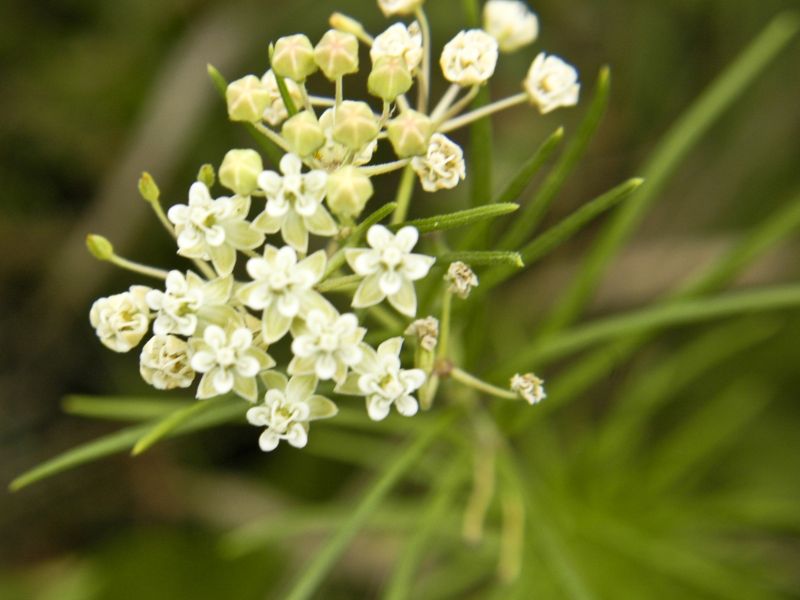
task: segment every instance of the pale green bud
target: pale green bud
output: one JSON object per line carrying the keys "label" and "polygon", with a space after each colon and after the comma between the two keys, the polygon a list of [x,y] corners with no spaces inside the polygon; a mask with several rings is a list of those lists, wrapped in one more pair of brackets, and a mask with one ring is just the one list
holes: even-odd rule
{"label": "pale green bud", "polygon": [[378,59],[374,65],[368,79],[368,92],[388,102],[392,101],[409,90],[412,86],[413,80],[404,58],[397,56],[385,56]]}
{"label": "pale green bud", "polygon": [[226,96],[229,118],[233,121],[256,122],[260,121],[265,109],[270,103],[271,99],[269,90],[262,84],[261,80],[253,75],[248,75],[229,84],[226,91]]}
{"label": "pale green bud", "polygon": [[151,175],[147,172],[143,172],[138,182],[138,190],[142,198],[146,201],[152,203],[158,202],[160,195],[160,191]]}
{"label": "pale green bud", "polygon": [[302,34],[280,37],[276,42],[271,57],[271,65],[273,70],[277,75],[291,79],[297,82],[301,82],[318,69],[314,59],[314,50],[308,37]]}
{"label": "pale green bud", "polygon": [[86,244],[87,248],[92,255],[99,260],[104,261],[110,260],[114,255],[113,247],[110,241],[106,238],[100,235],[90,234],[86,238]]}
{"label": "pale green bud", "polygon": [[325,133],[316,118],[312,114],[307,111],[302,111],[289,119],[282,125],[282,134],[292,151],[299,156],[307,156],[312,154],[318,150],[325,142]]}
{"label": "pale green bud", "polygon": [[379,121],[366,102],[352,101],[345,101],[335,108],[333,134],[334,140],[352,150],[359,150],[379,134]]}
{"label": "pale green bud", "polygon": [[431,119],[427,116],[411,109],[406,109],[398,117],[390,121],[387,125],[388,138],[398,156],[402,158],[426,154],[434,128]]}
{"label": "pale green bud", "polygon": [[210,189],[214,186],[216,179],[216,174],[213,165],[207,163],[202,165],[198,172],[197,176],[197,180],[205,185]]}
{"label": "pale green bud", "polygon": [[369,177],[357,168],[353,166],[346,166],[330,174],[327,181],[327,203],[331,210],[338,215],[357,217],[363,210],[367,202],[374,193],[374,189]]}
{"label": "pale green bud", "polygon": [[241,196],[248,196],[258,188],[257,178],[263,170],[263,164],[260,155],[252,149],[235,149],[227,152],[219,169],[219,176],[221,184]]}
{"label": "pale green bud", "polygon": [[356,73],[359,67],[358,40],[353,34],[334,30],[328,30],[314,49],[314,60],[329,80],[333,81],[345,75]]}

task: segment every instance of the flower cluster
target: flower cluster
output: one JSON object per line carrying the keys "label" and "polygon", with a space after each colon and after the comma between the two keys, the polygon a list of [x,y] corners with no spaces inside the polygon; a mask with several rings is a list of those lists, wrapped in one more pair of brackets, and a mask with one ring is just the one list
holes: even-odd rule
{"label": "flower cluster", "polygon": [[[376,222],[359,227],[360,216],[375,193],[374,178],[402,169],[427,192],[455,188],[467,175],[463,150],[444,134],[512,105],[531,102],[542,114],[577,103],[579,92],[576,70],[557,57],[543,53],[534,59],[519,95],[469,112],[470,102],[493,75],[500,52],[516,51],[537,39],[539,25],[536,16],[516,0],[491,0],[485,5],[483,29],[461,31],[445,45],[438,64],[451,87],[430,110],[431,49],[422,0],[378,0],[385,15],[413,15],[417,20],[409,24],[396,22],[374,38],[351,18],[334,14],[331,28],[315,45],[302,33],[280,38],[270,47],[270,67],[263,76],[247,75],[227,85],[226,97],[229,119],[248,123],[283,152],[278,164],[266,169],[261,155],[250,149],[230,149],[216,172],[208,165],[189,189],[185,203],[175,203],[164,212],[155,183],[145,174],[139,188],[176,241],[178,255],[194,263],[191,269],[163,271],[116,257],[106,239],[91,235],[90,247],[96,256],[161,280],[157,287],[133,286],[127,291],[94,302],[89,318],[101,342],[115,352],[129,352],[151,335],[140,351],[140,373],[146,382],[160,390],[195,387],[198,400],[234,393],[254,405],[246,413],[250,423],[264,429],[258,444],[267,452],[284,440],[295,448],[307,444],[310,421],[335,416],[337,404],[317,391],[364,397],[370,419],[385,419],[393,406],[400,415],[413,416],[421,406],[415,397],[434,373],[432,353],[437,347],[440,326],[434,317],[417,320],[417,283],[429,275],[436,258],[414,251],[421,239],[418,229],[404,222],[411,194],[395,208],[391,227]],[[368,102],[343,98],[343,79],[359,70],[359,44],[369,44],[368,92],[381,104],[376,112]],[[465,298],[479,281],[467,264],[453,262],[446,278],[446,292]],[[381,336],[367,327],[371,318],[376,322],[397,321],[400,330],[416,338],[414,365],[403,365],[403,337]],[[531,403],[544,397],[540,381],[532,376],[516,377],[510,387]],[[331,97],[309,95],[305,81],[318,72],[335,86]],[[398,158],[385,164],[372,163],[379,143],[388,144]],[[272,359],[286,351],[292,356],[283,366]],[[416,106],[406,95],[416,86]],[[226,191],[216,193],[217,180]]]}

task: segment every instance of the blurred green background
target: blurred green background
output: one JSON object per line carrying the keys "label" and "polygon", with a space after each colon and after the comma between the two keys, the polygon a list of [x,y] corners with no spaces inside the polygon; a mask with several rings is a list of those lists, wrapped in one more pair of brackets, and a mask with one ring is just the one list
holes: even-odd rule
{"label": "blurred green background", "polygon": [[[201,163],[219,163],[227,148],[253,145],[243,131],[227,122],[225,110],[206,75],[206,63],[214,63],[229,79],[266,70],[266,44],[280,35],[302,31],[316,41],[334,9],[356,16],[374,33],[386,24],[372,1],[128,0],[14,0],[0,4],[0,282],[1,371],[0,478],[3,482],[49,456],[115,427],[62,415],[59,402],[66,393],[149,393],[138,379],[135,356],[110,354],[95,340],[86,315],[93,298],[127,287],[129,278],[96,262],[84,251],[86,232],[107,234],[121,254],[161,265],[173,264],[170,244],[135,193],[139,172],[152,171],[169,202],[181,202]],[[476,548],[463,545],[456,535],[438,537],[419,579],[418,598],[800,598],[800,352],[800,316],[787,311],[683,328],[658,336],[626,363],[568,405],[541,415],[513,442],[533,493],[522,581],[506,589],[493,578],[492,537]],[[324,429],[317,450],[261,455],[251,429],[226,428],[162,446],[140,458],[116,457],[59,476],[16,494],[0,493],[0,598],[275,598],[286,577],[297,571],[316,546],[320,532],[270,540],[234,557],[220,545],[220,535],[255,518],[276,520],[298,508],[347,504],[370,475],[345,455],[327,459]],[[579,68],[588,91],[601,64],[612,67],[613,95],[605,124],[548,218],[555,222],[598,193],[635,174],[676,118],[771,19],[784,9],[798,8],[797,0],[540,0],[533,5],[543,28],[537,47],[560,54]],[[795,42],[697,145],[604,280],[590,311],[599,316],[647,304],[719,255],[800,190],[800,49]],[[507,284],[484,356],[487,367],[527,334],[569,281],[593,234],[586,232],[535,269]],[[377,527],[359,537],[319,598],[378,598],[404,537]],[[572,132],[582,109],[541,117],[522,109],[494,119],[496,189],[561,121]],[[758,260],[738,279],[737,287],[798,280],[796,235]],[[428,0],[437,49],[466,23],[459,0]],[[516,91],[535,50],[502,58],[491,94],[498,98]],[[411,209],[418,214],[440,212],[464,200],[459,193],[427,197]],[[394,439],[353,433],[353,448],[391,449]],[[412,480],[398,513],[413,518],[419,496]],[[569,370],[569,364],[543,374],[550,383]]]}

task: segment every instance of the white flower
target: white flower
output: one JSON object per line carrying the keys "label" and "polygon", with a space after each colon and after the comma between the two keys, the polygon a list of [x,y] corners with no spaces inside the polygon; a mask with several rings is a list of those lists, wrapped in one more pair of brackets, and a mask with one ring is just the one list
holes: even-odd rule
{"label": "white flower", "polygon": [[236,249],[251,249],[259,246],[263,241],[263,235],[253,229],[246,219],[250,206],[250,198],[237,196],[212,199],[207,186],[199,181],[190,187],[188,205],[179,204],[171,207],[168,212],[168,218],[176,227],[178,254],[186,257],[212,261],[217,271],[223,276],[232,273],[236,259]]}
{"label": "white flower", "polygon": [[424,0],[378,0],[378,5],[385,16],[400,15],[404,15],[412,13],[423,4]]}
{"label": "white flower", "polygon": [[128,351],[140,343],[147,331],[150,323],[150,313],[145,298],[150,288],[143,286],[131,286],[128,291],[110,296],[97,299],[93,304],[89,313],[91,325],[95,328],[97,336],[104,345],[113,351],[122,353]]}
{"label": "white flower", "polygon": [[363,353],[359,346],[366,332],[364,328],[359,327],[356,316],[350,313],[342,315],[337,314],[333,309],[323,310],[314,309],[310,311],[305,321],[293,330],[294,339],[291,348],[294,357],[289,364],[288,370],[291,375],[315,375],[322,380],[333,380],[340,382],[345,379],[348,368],[352,368],[361,361]]}
{"label": "white flower", "polygon": [[353,308],[362,308],[374,305],[387,298],[392,306],[403,314],[413,317],[416,313],[417,303],[416,294],[413,282],[425,277],[435,261],[433,257],[411,253],[418,240],[418,231],[412,226],[403,227],[396,234],[392,234],[385,226],[375,225],[367,231],[367,241],[372,249],[358,248],[345,249],[345,254],[348,263],[355,273],[365,278],[358,287],[352,302]]}
{"label": "white flower", "polygon": [[190,364],[188,344],[184,340],[172,335],[156,335],[145,344],[140,355],[140,373],[145,381],[157,389],[164,390],[189,387],[194,379],[195,373]]}
{"label": "white flower", "polygon": [[368,143],[351,157],[352,151],[342,144],[333,139],[334,121],[334,109],[330,108],[323,112],[319,119],[319,124],[322,128],[326,139],[325,143],[317,152],[315,156],[327,171],[334,171],[341,167],[350,156],[349,163],[358,166],[369,163],[377,147],[377,140],[373,140]]}
{"label": "white flower", "polygon": [[543,52],[538,55],[531,65],[523,85],[531,103],[538,107],[539,111],[544,115],[560,107],[567,107],[576,105],[579,99],[580,87],[578,80],[578,74],[574,67],[565,62],[559,57],[552,55],[548,56]]}
{"label": "white flower", "polygon": [[443,189],[451,189],[457,186],[460,181],[466,178],[466,170],[463,152],[459,146],[443,134],[435,133],[431,137],[425,156],[418,156],[413,158],[411,164],[420,179],[423,189],[428,192],[433,192]]}
{"label": "white flower", "polygon": [[422,37],[419,25],[416,21],[407,27],[402,23],[395,23],[382,33],[375,37],[369,54],[374,65],[382,57],[402,58],[409,71],[413,72],[419,65],[423,57],[422,44]]}
{"label": "white flower", "polygon": [[198,386],[197,398],[203,399],[225,394],[233,390],[238,395],[252,402],[257,400],[257,389],[256,376],[262,371],[273,366],[275,362],[266,352],[253,345],[253,334],[249,329],[234,322],[225,329],[212,324],[206,328],[202,338],[192,338],[189,342],[191,353],[191,367],[196,371],[204,374]]}
{"label": "white flower", "polygon": [[449,42],[445,45],[440,58],[440,64],[446,79],[451,82],[463,87],[478,85],[484,83],[493,75],[498,57],[498,43],[490,34],[478,29],[474,29],[466,31],[461,31]]}
{"label": "white flower", "polygon": [[280,169],[283,176],[273,171],[263,171],[258,179],[259,186],[265,191],[267,198],[265,210],[255,219],[252,226],[265,233],[276,233],[280,230],[284,240],[299,252],[306,253],[308,246],[309,232],[322,236],[331,236],[336,234],[338,230],[336,224],[328,211],[322,204],[326,192],[327,174],[323,171],[315,170],[302,174],[302,161],[297,155],[289,153],[284,155],[280,162]]}
{"label": "white flower", "polygon": [[363,361],[356,367],[356,372],[350,375],[347,380],[335,389],[339,393],[365,396],[368,414],[373,421],[380,421],[387,417],[393,404],[401,415],[410,417],[418,412],[418,401],[411,395],[425,383],[426,375],[422,369],[402,369],[399,356],[403,341],[399,336],[385,341],[378,347],[377,352],[365,344],[361,346],[364,353]]}
{"label": "white flower", "polygon": [[483,16],[483,28],[496,39],[502,52],[512,52],[535,41],[539,31],[539,24],[536,15],[528,9],[525,3],[518,0],[490,0],[484,5]]}
{"label": "white flower", "polygon": [[466,299],[473,288],[478,286],[479,282],[477,276],[468,265],[460,261],[455,261],[449,267],[445,279],[450,284],[448,290],[462,299]]}
{"label": "white flower", "polygon": [[515,374],[510,381],[510,388],[531,405],[535,404],[547,397],[544,388],[544,381],[531,373],[527,373],[523,375]]}
{"label": "white flower", "polygon": [[326,397],[314,394],[318,382],[314,376],[296,376],[289,379],[279,373],[270,373],[263,378],[268,387],[263,404],[249,409],[246,414],[250,424],[266,428],[259,438],[259,445],[262,451],[267,452],[274,450],[282,439],[297,448],[306,447],[309,421],[336,416],[338,410],[335,404]]}
{"label": "white flower", "polygon": [[434,351],[438,343],[439,331],[439,321],[435,317],[429,316],[422,319],[417,319],[410,324],[405,331],[405,335],[416,337],[421,348],[429,352]]}
{"label": "white flower", "polygon": [[321,250],[298,262],[297,252],[288,246],[278,249],[268,244],[264,250],[263,258],[251,258],[247,264],[247,271],[253,281],[242,286],[237,292],[237,298],[247,306],[256,310],[263,310],[262,329],[262,336],[267,343],[275,343],[287,333],[294,318],[306,314],[312,308],[327,304],[326,300],[312,288],[322,279],[327,262],[325,252]]}
{"label": "white flower", "polygon": [[153,324],[153,332],[157,335],[175,334],[187,336],[193,335],[197,328],[199,319],[218,324],[224,324],[231,314],[231,310],[226,304],[230,297],[233,285],[233,279],[230,275],[210,281],[205,281],[196,274],[190,271],[185,274],[173,269],[168,273],[165,284],[165,291],[152,289],[146,294],[146,301],[151,310],[158,312]]}
{"label": "white flower", "polygon": [[[269,102],[263,113],[263,119],[270,125],[274,127],[279,125],[288,118],[288,112],[281,96],[275,75],[271,68],[262,76],[261,81],[268,94]],[[294,102],[296,106],[302,106],[303,100],[302,94],[300,89],[296,82],[288,78],[283,78],[290,96]]]}

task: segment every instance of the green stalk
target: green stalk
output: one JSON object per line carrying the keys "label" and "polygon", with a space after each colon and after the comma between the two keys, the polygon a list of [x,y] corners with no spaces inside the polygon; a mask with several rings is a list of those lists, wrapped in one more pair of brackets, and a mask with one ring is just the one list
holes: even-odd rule
{"label": "green stalk", "polygon": [[416,174],[410,164],[405,167],[402,174],[395,201],[396,209],[392,218],[391,223],[396,224],[400,223],[406,220],[412,195],[413,195]]}

